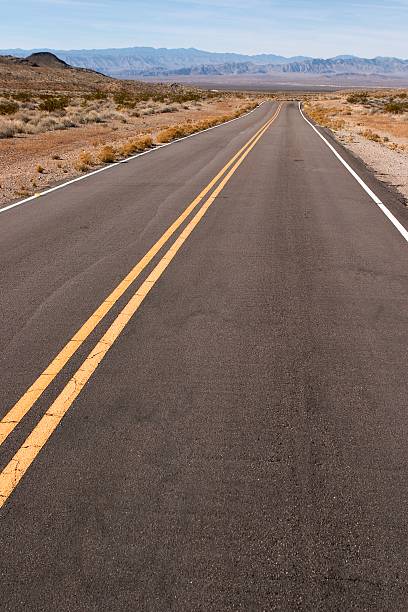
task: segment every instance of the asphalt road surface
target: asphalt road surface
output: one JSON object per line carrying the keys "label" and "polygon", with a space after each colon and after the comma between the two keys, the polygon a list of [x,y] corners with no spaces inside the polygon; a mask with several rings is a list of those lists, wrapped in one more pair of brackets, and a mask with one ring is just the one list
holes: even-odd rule
{"label": "asphalt road surface", "polygon": [[[0,443],[0,610],[5,611],[130,611],[408,610],[408,410],[407,401],[408,245],[405,238],[305,120],[295,103],[266,104],[246,117],[117,166],[0,214],[1,330]],[[355,159],[333,145],[406,229],[408,225],[407,209]]]}

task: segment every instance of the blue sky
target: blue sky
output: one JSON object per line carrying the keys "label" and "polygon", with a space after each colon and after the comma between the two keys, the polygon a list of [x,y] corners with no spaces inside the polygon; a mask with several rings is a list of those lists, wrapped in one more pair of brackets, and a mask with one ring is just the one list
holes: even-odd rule
{"label": "blue sky", "polygon": [[25,48],[46,47],[64,49],[140,46],[169,47],[194,47],[212,51],[232,51],[252,54],[266,52],[287,55],[301,54],[324,57],[347,53],[370,57],[377,55],[390,55],[408,58],[408,0],[182,0],[0,0],[0,48]]}

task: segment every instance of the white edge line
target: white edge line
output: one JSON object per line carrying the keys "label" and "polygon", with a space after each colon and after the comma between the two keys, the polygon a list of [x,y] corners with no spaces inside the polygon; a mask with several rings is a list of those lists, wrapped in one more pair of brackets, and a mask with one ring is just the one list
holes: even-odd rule
{"label": "white edge line", "polygon": [[37,199],[43,196],[63,188],[74,183],[81,181],[97,174],[113,168],[119,165],[156,151],[162,148],[170,146],[187,139],[223,126],[247,117],[261,107],[267,101],[263,101],[252,110],[238,117],[208,128],[193,133],[187,136],[154,147],[143,152],[129,157],[80,176],[58,185],[19,201],[15,202],[0,209],[0,214],[16,207]]}
{"label": "white edge line", "polygon": [[303,118],[313,129],[331,150],[338,159],[360,185],[396,228],[408,243],[408,231],[389,210],[372,190],[368,186],[363,180],[342,157],[338,152],[320,132],[305,116],[303,112],[301,103],[299,100],[299,110]]}

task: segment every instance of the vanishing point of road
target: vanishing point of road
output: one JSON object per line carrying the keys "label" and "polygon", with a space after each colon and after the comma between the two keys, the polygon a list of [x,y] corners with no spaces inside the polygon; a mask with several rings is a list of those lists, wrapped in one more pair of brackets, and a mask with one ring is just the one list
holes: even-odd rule
{"label": "vanishing point of road", "polygon": [[356,159],[304,119],[296,102],[266,103],[243,118],[119,164],[0,213],[1,326],[0,451],[0,607],[2,611],[128,611],[408,610],[408,419],[407,390],[408,302],[408,212],[401,202]]}

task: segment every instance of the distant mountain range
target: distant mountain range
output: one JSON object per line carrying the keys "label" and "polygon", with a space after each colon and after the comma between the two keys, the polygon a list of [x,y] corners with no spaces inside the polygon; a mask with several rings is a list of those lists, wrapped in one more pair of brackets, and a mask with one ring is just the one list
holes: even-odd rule
{"label": "distant mountain range", "polygon": [[287,58],[279,55],[265,54],[251,56],[232,53],[214,53],[193,49],[158,49],[147,47],[134,47],[122,49],[65,50],[37,49],[33,50],[9,49],[0,51],[0,55],[11,55],[19,57],[26,57],[36,52],[50,51],[72,66],[91,69],[116,78],[168,77],[239,75],[319,75],[328,78],[342,76],[356,76],[401,77],[408,78],[408,60],[396,58],[380,57],[368,59],[345,55],[327,59],[318,59],[302,56]]}

